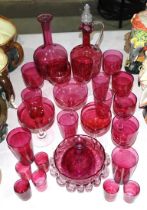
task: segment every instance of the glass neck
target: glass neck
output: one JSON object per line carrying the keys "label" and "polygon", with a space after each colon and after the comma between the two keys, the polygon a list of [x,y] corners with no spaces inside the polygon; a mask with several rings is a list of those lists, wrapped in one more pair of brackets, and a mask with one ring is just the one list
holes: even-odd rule
{"label": "glass neck", "polygon": [[43,22],[41,23],[43,34],[44,43],[44,47],[45,47],[52,44],[52,38],[50,24],[49,22]]}
{"label": "glass neck", "polygon": [[90,46],[90,33],[88,32],[83,31],[83,46]]}

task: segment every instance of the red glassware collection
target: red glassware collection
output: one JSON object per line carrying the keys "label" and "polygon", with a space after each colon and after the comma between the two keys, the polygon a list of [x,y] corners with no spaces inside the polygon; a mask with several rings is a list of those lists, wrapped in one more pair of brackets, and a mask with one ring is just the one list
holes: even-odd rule
{"label": "red glassware collection", "polygon": [[[72,192],[76,190],[80,192],[92,190],[93,186],[99,186],[102,178],[106,178],[107,167],[110,161],[103,147],[95,137],[104,135],[108,131],[111,125],[111,135],[112,141],[117,147],[113,150],[111,155],[114,180],[109,180],[103,183],[106,200],[113,201],[119,189],[119,184],[127,184],[138,162],[138,153],[131,147],[135,142],[139,127],[139,121],[133,116],[136,107],[137,97],[131,91],[134,78],[128,73],[121,71],[123,57],[122,53],[117,50],[108,50],[102,53],[99,47],[103,33],[103,24],[98,22],[102,27],[99,39],[95,45],[90,44],[90,34],[93,30],[93,23],[89,8],[86,3],[81,19],[81,28],[83,36],[83,44],[74,47],[70,53],[71,67],[68,61],[68,57],[66,49],[59,44],[53,44],[50,26],[53,16],[49,14],[40,14],[37,18],[41,24],[43,32],[44,44],[36,49],[34,53],[34,61],[27,64],[22,67],[22,76],[27,87],[21,92],[22,102],[18,107],[17,114],[22,128],[17,128],[18,132],[24,132],[29,133],[23,135],[19,133],[13,138],[12,134],[15,129],[8,133],[7,142],[10,149],[20,162],[16,166],[16,170],[20,175],[23,180],[31,180],[39,191],[43,191],[47,188],[46,173],[50,168],[50,173],[55,176],[58,184],[66,187],[68,191]],[[45,131],[54,124],[55,112],[55,107],[51,100],[42,96],[42,92],[40,88],[43,84],[44,79],[54,84],[53,91],[54,100],[58,107],[62,109],[56,116],[63,140],[59,144],[55,150],[53,157],[49,161],[48,156],[45,152],[41,152],[34,155],[30,142],[31,136],[31,132],[39,133],[39,138],[45,138]],[[30,190],[30,185],[19,180],[20,186],[16,181],[14,189],[18,194],[24,189],[23,193]],[[88,95],[88,87],[86,83],[92,80],[94,102],[86,103]],[[80,114],[80,119],[82,130],[89,135],[77,134],[78,122],[78,115],[76,110],[81,109]],[[32,173],[30,168],[26,168],[34,161],[39,169]],[[112,119],[111,105],[113,100],[113,111],[116,116]],[[112,79],[112,91],[109,87],[110,76]],[[31,194],[28,193],[28,198],[22,197],[23,200],[28,199]],[[70,118],[72,113],[75,118],[73,123],[73,118]],[[61,119],[63,113],[68,115]],[[101,62],[103,72],[100,72],[101,68]],[[73,74],[73,78],[71,78],[71,70]],[[21,136],[21,142],[19,141]]]}

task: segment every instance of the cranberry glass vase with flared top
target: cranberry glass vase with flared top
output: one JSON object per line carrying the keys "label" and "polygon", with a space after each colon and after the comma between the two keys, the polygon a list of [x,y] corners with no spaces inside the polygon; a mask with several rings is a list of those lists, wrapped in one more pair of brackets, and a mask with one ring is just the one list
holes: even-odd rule
{"label": "cranberry glass vase with flared top", "polygon": [[53,43],[52,38],[51,29],[50,25],[53,17],[51,14],[40,14],[37,18],[37,19],[41,24],[43,32],[44,44],[40,46],[35,50],[34,55],[34,61],[41,76],[42,74],[43,78],[49,81],[54,84],[55,83],[60,83],[64,82],[69,81],[71,73],[70,65],[68,61],[68,58],[67,53],[65,48],[59,44]]}
{"label": "cranberry glass vase with flared top", "polygon": [[[103,29],[104,27],[103,23],[99,22],[98,21],[94,23],[92,20],[92,16],[90,12],[90,8],[88,4],[86,4],[84,8],[84,10],[81,17],[81,23],[80,28],[82,31],[83,39],[83,43],[73,48],[70,55],[71,59],[71,63],[73,74],[73,76],[76,81],[83,82],[87,82],[100,71],[101,63],[102,53],[99,47],[103,33]],[[99,38],[96,43],[95,45],[91,44],[90,43],[90,35],[94,29],[94,24],[98,24],[102,26],[102,29]]]}

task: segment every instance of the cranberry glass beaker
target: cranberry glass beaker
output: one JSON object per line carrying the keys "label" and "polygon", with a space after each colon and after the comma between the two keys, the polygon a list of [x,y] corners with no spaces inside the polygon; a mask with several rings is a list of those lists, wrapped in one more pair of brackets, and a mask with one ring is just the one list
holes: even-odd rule
{"label": "cranberry glass beaker", "polygon": [[[82,30],[83,38],[83,43],[73,48],[70,55],[71,59],[71,63],[73,74],[73,76],[76,81],[83,82],[87,82],[100,71],[101,63],[102,53],[99,47],[100,42],[103,34],[103,30],[104,26],[103,23],[99,22],[98,21],[94,23],[92,20],[92,16],[90,12],[90,8],[88,4],[86,4],[84,8],[84,10],[81,17],[81,22],[80,29]],[[90,34],[92,33],[94,24],[98,24],[102,26],[102,28],[99,39],[95,45],[90,44]]]}
{"label": "cranberry glass beaker", "polygon": [[51,14],[40,14],[37,18],[38,20],[41,24],[43,32],[44,44],[37,48],[34,53],[34,61],[39,72],[43,77],[44,79],[48,80],[52,83],[60,83],[64,82],[69,81],[71,73],[70,66],[68,59],[67,53],[65,48],[59,44],[53,43],[52,41],[52,37],[50,28],[50,24],[53,17]]}

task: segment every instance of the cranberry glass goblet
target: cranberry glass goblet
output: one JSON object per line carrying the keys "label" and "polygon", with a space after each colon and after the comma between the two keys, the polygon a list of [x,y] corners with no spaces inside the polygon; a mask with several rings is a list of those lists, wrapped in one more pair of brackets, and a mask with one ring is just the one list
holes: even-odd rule
{"label": "cranberry glass goblet", "polygon": [[51,174],[56,176],[56,179],[58,184],[66,187],[68,191],[73,191],[78,190],[76,191],[83,192],[85,188],[86,191],[91,191],[93,186],[93,185],[98,186],[100,183],[101,175],[105,166],[105,160],[106,158],[104,149],[102,145],[95,139],[89,136],[83,135],[76,135],[65,139],[59,144],[54,153],[53,160],[52,158],[51,165]]}
{"label": "cranberry glass goblet", "polygon": [[18,118],[22,126],[25,127],[29,128],[33,133],[37,133],[38,137],[40,140],[38,144],[42,145],[42,146],[50,143],[49,140],[49,138],[45,138],[47,129],[52,125],[54,121],[55,109],[53,103],[48,99],[44,97],[42,97],[42,93],[41,89],[37,88],[32,88],[34,89],[29,88],[25,88],[22,92],[21,94],[23,102],[21,104],[18,108],[17,112]]}
{"label": "cranberry glass goblet", "polygon": [[125,118],[127,117],[131,117],[134,113],[136,108],[137,98],[135,94],[131,92],[130,91],[129,95],[121,97],[116,94],[114,95],[113,106],[114,113],[118,116]]}
{"label": "cranberry glass goblet", "polygon": [[139,128],[139,123],[137,119],[133,116],[129,118],[121,118],[116,116],[116,117],[113,118],[111,130],[111,135],[113,143],[118,146],[123,148],[127,148],[132,146],[136,140]]}
{"label": "cranberry glass goblet", "polygon": [[131,90],[133,85],[134,77],[132,76],[133,75],[127,72],[121,71],[116,74],[112,75],[112,88],[113,92],[120,96],[125,96],[129,94]]}
{"label": "cranberry glass goblet", "polygon": [[53,91],[54,98],[58,106],[63,109],[71,109],[76,110],[81,108],[86,102],[88,94],[88,88],[86,84],[81,83],[77,82],[74,80],[70,80],[69,82],[61,84],[58,84],[54,86]]}
{"label": "cranberry glass goblet", "polygon": [[102,62],[103,70],[106,74],[111,75],[112,75],[120,71],[122,66],[123,59],[123,55],[120,51],[112,49],[108,50],[106,50],[103,54],[103,59],[102,59],[103,61]]}
{"label": "cranberry glass goblet", "polygon": [[84,131],[88,134],[92,136],[100,136],[104,134],[109,130],[112,116],[110,108],[105,104],[101,103],[98,103],[97,106],[94,102],[90,102],[83,107],[81,111],[81,123]]}

